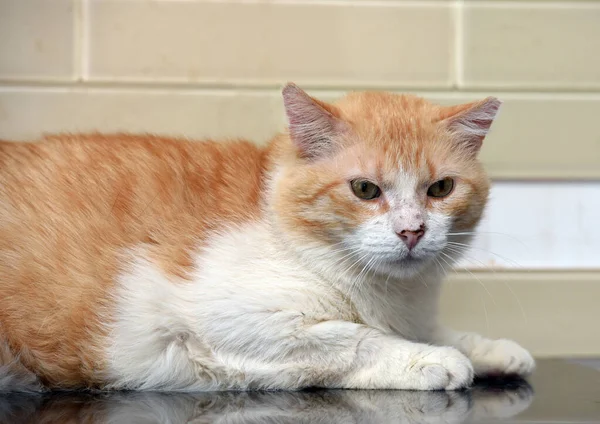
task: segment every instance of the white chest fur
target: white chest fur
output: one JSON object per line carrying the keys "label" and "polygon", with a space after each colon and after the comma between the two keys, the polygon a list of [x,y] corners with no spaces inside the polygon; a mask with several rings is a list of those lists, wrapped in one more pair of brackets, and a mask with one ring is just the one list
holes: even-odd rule
{"label": "white chest fur", "polygon": [[[116,388],[187,390],[206,390],[224,388],[251,387],[255,379],[268,378],[259,372],[249,376],[248,369],[257,369],[256,363],[280,362],[285,352],[301,352],[310,348],[310,337],[302,341],[304,330],[319,322],[359,321],[385,332],[394,332],[415,340],[420,338],[419,332],[427,331],[437,293],[436,282],[420,282],[408,289],[393,282],[370,287],[364,284],[353,293],[351,302],[326,276],[318,277],[291,255],[278,248],[263,224],[255,223],[214,237],[198,254],[195,273],[190,281],[172,281],[145,257],[142,248],[135,252],[129,271],[120,277],[111,327],[106,379]],[[333,333],[330,337],[344,337]]]}

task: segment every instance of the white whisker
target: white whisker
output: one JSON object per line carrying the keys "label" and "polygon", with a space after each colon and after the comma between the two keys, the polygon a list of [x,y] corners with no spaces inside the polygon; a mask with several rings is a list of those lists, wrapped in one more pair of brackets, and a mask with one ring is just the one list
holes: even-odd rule
{"label": "white whisker", "polygon": [[468,235],[471,236],[475,236],[479,234],[485,234],[500,235],[505,236],[514,240],[521,244],[521,245],[527,249],[528,249],[528,246],[521,240],[515,236],[510,234],[498,232],[478,231],[474,232],[465,232],[451,233],[447,233],[448,236],[464,236]]}
{"label": "white whisker", "polygon": [[[480,285],[484,288],[487,293],[492,300],[493,303],[496,304],[494,299],[490,291],[478,277],[465,267],[460,267],[462,268],[469,273],[472,277],[478,281]],[[451,260],[453,259],[445,253],[444,252],[440,252],[440,254],[447,257]],[[451,266],[449,263],[442,258],[440,258],[450,266]],[[457,274],[458,274],[458,271],[453,267],[452,267]]]}
{"label": "white whisker", "polygon": [[457,247],[457,248],[462,247],[464,250],[464,252],[468,252],[470,249],[474,249],[488,253],[489,253],[509,263],[511,263],[515,266],[519,268],[524,268],[522,265],[515,261],[502,255],[496,253],[487,249],[482,248],[462,243],[452,242],[446,242],[450,245]]}

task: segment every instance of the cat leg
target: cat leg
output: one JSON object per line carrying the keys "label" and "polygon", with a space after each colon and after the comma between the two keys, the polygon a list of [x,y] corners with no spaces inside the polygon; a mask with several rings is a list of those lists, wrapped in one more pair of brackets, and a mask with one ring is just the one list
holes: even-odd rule
{"label": "cat leg", "polygon": [[443,346],[451,346],[457,349],[468,357],[472,362],[476,376],[487,376],[510,375],[527,376],[535,369],[535,362],[530,353],[514,341],[503,339],[496,340],[485,338],[475,333],[463,332],[459,332],[444,328],[439,328],[434,337],[434,343]]}
{"label": "cat leg", "polygon": [[[277,342],[278,357],[267,358],[247,357],[238,369],[245,375],[241,386],[253,388],[282,389],[296,389],[313,386],[333,388],[366,389],[450,390],[464,388],[472,382],[473,370],[470,361],[455,348],[414,343],[360,324],[342,321],[326,321],[302,328],[291,337]],[[277,333],[276,328],[270,331]]]}

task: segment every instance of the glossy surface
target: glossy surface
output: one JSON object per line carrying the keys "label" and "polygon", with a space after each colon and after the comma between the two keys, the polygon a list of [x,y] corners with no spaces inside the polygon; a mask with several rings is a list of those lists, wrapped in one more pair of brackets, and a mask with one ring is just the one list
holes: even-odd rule
{"label": "glossy surface", "polygon": [[66,393],[42,395],[0,395],[0,423],[130,423],[138,424],[153,423],[341,423],[491,423],[600,423],[600,370],[557,360],[539,361],[538,369],[528,383],[522,380],[512,381],[478,382],[471,390],[460,392],[427,392],[320,390],[297,392],[202,393],[194,394],[162,393],[116,393],[108,394]]}

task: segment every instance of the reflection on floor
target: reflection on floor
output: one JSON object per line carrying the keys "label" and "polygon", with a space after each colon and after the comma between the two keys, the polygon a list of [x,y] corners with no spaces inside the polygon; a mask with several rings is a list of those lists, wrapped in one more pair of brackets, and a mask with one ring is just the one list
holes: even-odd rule
{"label": "reflection on floor", "polygon": [[456,423],[503,422],[595,422],[593,418],[600,418],[600,400],[598,388],[600,373],[565,361],[540,361],[538,370],[529,383],[523,380],[479,381],[469,390],[452,392],[366,391],[342,390],[313,390],[298,392],[151,393],[147,392],[24,394],[0,395],[0,423],[103,423],[289,423]]}
{"label": "reflection on floor", "polygon": [[593,368],[600,371],[600,359],[593,359],[589,358],[591,359],[572,359],[571,362],[585,366]]}

